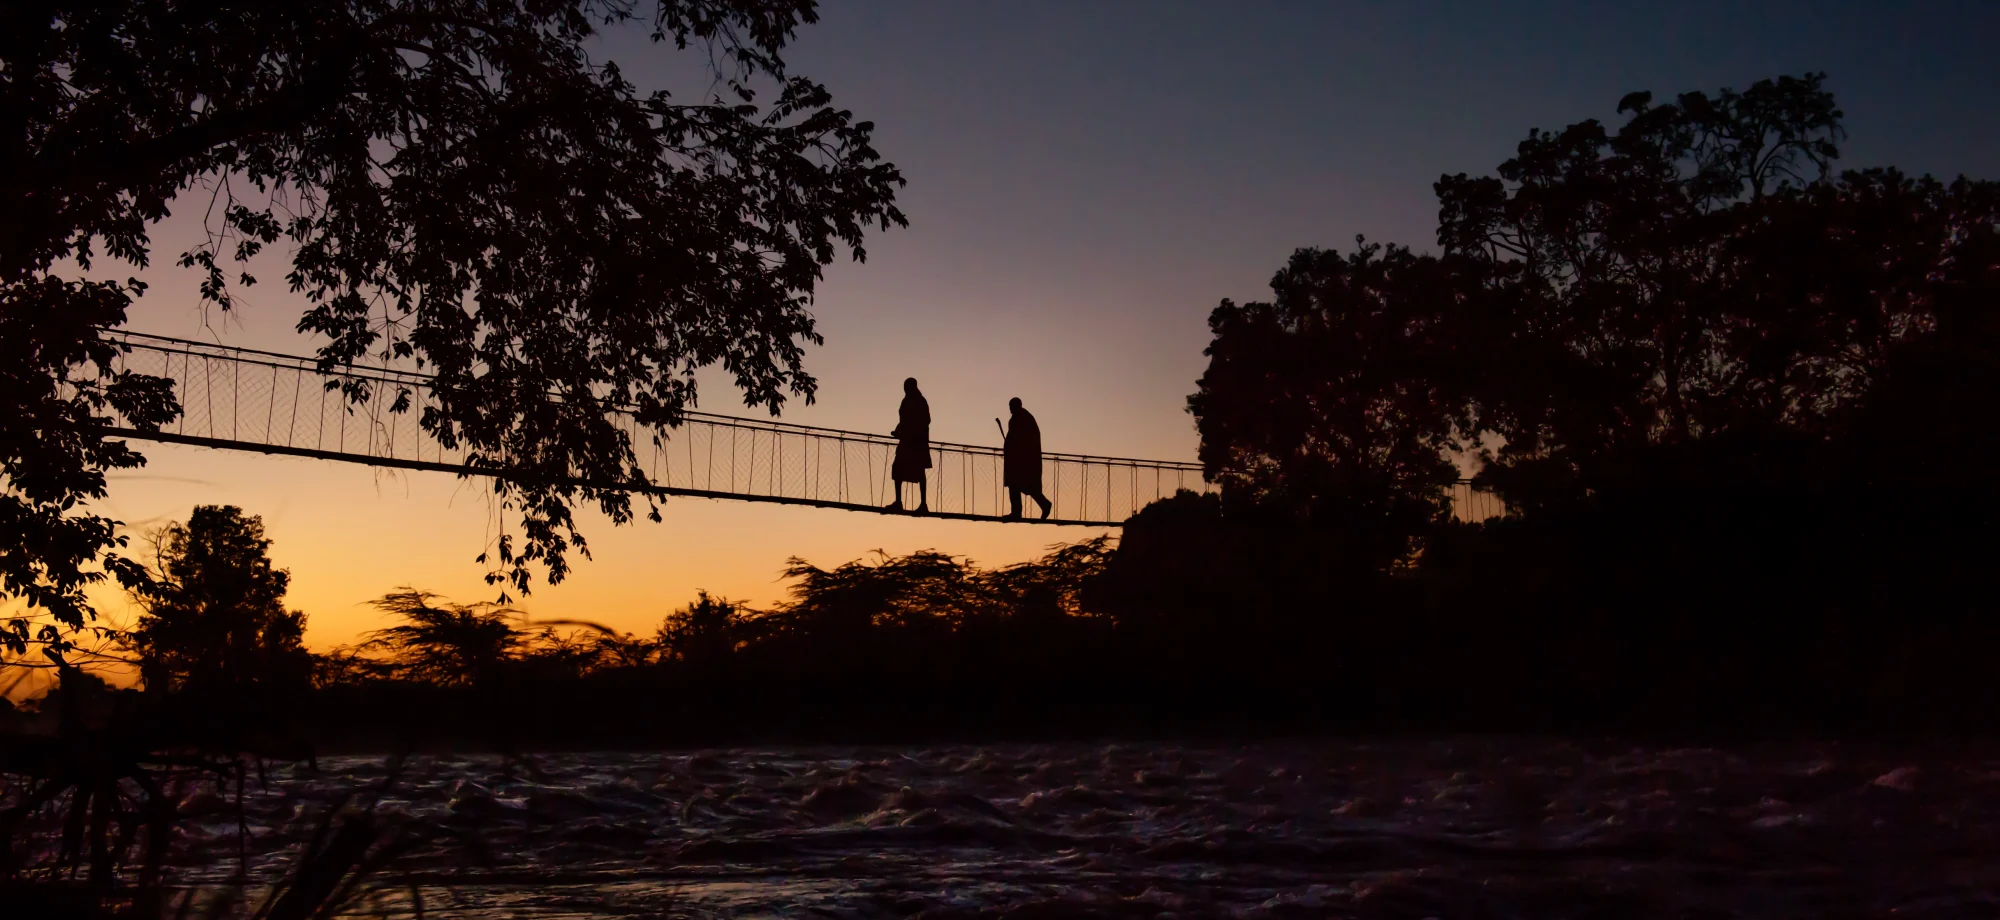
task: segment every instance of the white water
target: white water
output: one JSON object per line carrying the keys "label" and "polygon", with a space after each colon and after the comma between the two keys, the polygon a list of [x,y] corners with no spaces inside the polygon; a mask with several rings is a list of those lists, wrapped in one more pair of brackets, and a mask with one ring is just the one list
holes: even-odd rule
{"label": "white water", "polygon": [[[1559,741],[1468,740],[1393,744],[1271,744],[1239,748],[1081,745],[537,755],[510,770],[499,757],[413,758],[381,804],[386,811],[473,829],[491,850],[487,864],[470,868],[457,845],[429,846],[404,862],[430,916],[569,918],[664,916],[905,917],[1860,917],[2000,917],[2000,759],[1794,746],[1761,750],[1589,750]],[[251,876],[274,878],[334,795],[381,782],[383,758],[325,758],[317,774],[303,767],[272,769],[268,788],[246,790]],[[235,813],[211,793],[194,792],[183,807],[208,816],[176,844],[177,881],[222,882],[238,865]],[[378,910],[406,911],[408,893],[386,894]]]}

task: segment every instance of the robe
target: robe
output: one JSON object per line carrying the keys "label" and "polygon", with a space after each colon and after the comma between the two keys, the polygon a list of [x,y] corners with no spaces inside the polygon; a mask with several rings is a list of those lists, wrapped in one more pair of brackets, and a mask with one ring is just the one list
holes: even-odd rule
{"label": "robe", "polygon": [[1023,408],[1013,414],[1004,447],[1004,487],[1032,495],[1040,495],[1042,491],[1043,467],[1041,436],[1038,424],[1032,414]]}
{"label": "robe", "polygon": [[930,417],[927,401],[920,393],[907,393],[899,409],[899,423],[893,434],[899,441],[892,467],[892,478],[898,482],[924,482],[926,470],[932,466],[928,436]]}

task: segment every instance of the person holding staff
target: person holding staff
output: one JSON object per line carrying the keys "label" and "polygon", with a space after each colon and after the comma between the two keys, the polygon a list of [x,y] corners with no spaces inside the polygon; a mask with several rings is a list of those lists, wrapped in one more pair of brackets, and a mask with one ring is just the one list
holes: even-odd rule
{"label": "person holding staff", "polygon": [[1052,511],[1052,502],[1042,493],[1043,463],[1040,431],[1036,418],[1024,408],[1021,400],[1017,396],[1009,402],[1011,416],[1009,425],[1002,429],[1004,440],[1004,484],[1010,495],[1011,511],[1005,519],[1020,520],[1022,512],[1022,495],[1029,495],[1041,506],[1041,519],[1047,519]]}

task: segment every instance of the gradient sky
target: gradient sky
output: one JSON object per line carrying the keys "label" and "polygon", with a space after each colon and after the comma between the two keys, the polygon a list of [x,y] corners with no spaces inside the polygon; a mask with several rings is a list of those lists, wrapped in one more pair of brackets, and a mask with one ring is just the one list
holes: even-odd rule
{"label": "gradient sky", "polygon": [[[912,227],[870,238],[868,263],[833,265],[815,304],[826,345],[808,354],[822,385],[817,406],[791,406],[787,420],[883,432],[892,427],[902,377],[919,377],[934,411],[933,438],[986,444],[1011,395],[1038,414],[1048,450],[1192,460],[1197,440],[1184,401],[1204,365],[1205,317],[1221,298],[1262,299],[1272,274],[1297,246],[1351,246],[1355,234],[1431,249],[1436,208],[1431,186],[1441,173],[1490,173],[1531,127],[1556,128],[1591,116],[1611,121],[1623,93],[1742,87],[1762,77],[1824,70],[1848,117],[1844,164],[2000,179],[2000,4],[1572,4],[997,2],[829,1],[789,55],[796,70],[829,85],[837,103],[878,124],[878,147],[910,180],[899,201]],[[364,602],[405,584],[468,601],[492,597],[473,558],[491,536],[494,517],[485,486],[444,475],[146,444],[149,467],[116,477],[107,510],[137,528],[184,517],[195,503],[233,503],[265,518],[278,564],[293,571],[292,605],[309,613],[308,643],[324,649],[384,623]],[[830,566],[880,548],[896,553],[930,547],[1001,565],[1094,531],[926,520],[685,498],[664,506],[665,523],[613,528],[593,514],[584,519],[597,558],[520,604],[535,617],[582,617],[645,633],[701,587],[763,605],[781,596],[777,571],[791,554]],[[291,332],[300,304],[274,282],[245,290],[246,308],[204,330],[192,278],[168,267],[199,227],[190,207],[157,231],[153,288],[132,314],[132,329],[305,354],[314,344]],[[681,86],[692,72],[686,57],[626,36],[603,44],[640,86]],[[709,377],[703,410],[742,412],[723,382]],[[116,616],[126,605],[107,592],[102,607]],[[266,262],[257,273],[276,282],[283,266]]]}

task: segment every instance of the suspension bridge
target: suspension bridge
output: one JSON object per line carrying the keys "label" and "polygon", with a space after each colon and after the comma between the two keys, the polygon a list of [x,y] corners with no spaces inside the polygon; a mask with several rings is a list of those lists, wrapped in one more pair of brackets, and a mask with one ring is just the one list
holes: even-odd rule
{"label": "suspension bridge", "polygon": [[[470,464],[465,448],[448,448],[422,430],[418,420],[435,399],[432,376],[399,370],[342,366],[324,372],[312,358],[113,329],[105,335],[121,346],[118,368],[170,380],[183,411],[177,420],[155,432],[114,426],[109,433],[135,439],[363,464],[380,467],[491,477],[497,470]],[[884,435],[690,411],[658,440],[626,410],[607,406],[608,415],[625,430],[648,483],[633,489],[659,495],[766,502],[886,514],[904,513],[886,507],[897,494],[890,472],[898,441]],[[1019,523],[1116,527],[1147,504],[1183,491],[1212,491],[1195,463],[1044,452],[1044,489],[1054,505],[1047,519],[1036,518],[1031,500]],[[999,447],[932,441],[926,518],[997,521],[1011,509],[1002,476],[1005,456]],[[1499,513],[1496,499],[1460,483],[1453,494],[1455,514],[1476,521]]]}

